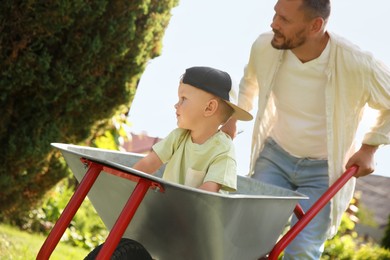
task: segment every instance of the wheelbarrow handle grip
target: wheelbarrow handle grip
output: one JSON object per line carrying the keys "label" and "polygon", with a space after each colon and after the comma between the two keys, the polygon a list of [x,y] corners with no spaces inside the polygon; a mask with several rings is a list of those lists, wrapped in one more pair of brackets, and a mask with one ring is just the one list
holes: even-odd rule
{"label": "wheelbarrow handle grip", "polygon": [[274,247],[270,253],[267,259],[277,259],[280,254],[287,246],[319,212],[335,195],[339,191],[357,172],[359,166],[352,166],[345,171],[329,188],[312,206],[305,214],[298,204],[294,212],[298,212],[298,216],[299,220],[297,222],[278,242]]}

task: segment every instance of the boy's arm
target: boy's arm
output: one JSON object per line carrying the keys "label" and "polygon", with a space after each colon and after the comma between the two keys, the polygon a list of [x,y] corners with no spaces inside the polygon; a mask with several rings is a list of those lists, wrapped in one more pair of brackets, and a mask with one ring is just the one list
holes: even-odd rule
{"label": "boy's arm", "polygon": [[221,185],[217,183],[210,181],[208,181],[204,183],[198,187],[200,189],[212,192],[217,192],[221,189]]}
{"label": "boy's arm", "polygon": [[153,174],[160,168],[163,163],[156,153],[153,151],[152,151],[145,157],[141,159],[132,166],[132,168],[146,173]]}

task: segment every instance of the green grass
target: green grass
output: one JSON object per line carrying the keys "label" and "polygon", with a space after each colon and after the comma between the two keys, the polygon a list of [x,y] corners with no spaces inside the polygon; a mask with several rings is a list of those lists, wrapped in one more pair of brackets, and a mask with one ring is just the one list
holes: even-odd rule
{"label": "green grass", "polygon": [[[2,224],[0,224],[0,259],[5,260],[31,260],[35,259],[40,249],[46,238],[45,236],[37,234],[30,234],[30,233],[21,231],[17,228]],[[50,258],[50,260],[83,259],[88,254],[87,250],[80,248],[73,247],[60,242],[55,249]]]}

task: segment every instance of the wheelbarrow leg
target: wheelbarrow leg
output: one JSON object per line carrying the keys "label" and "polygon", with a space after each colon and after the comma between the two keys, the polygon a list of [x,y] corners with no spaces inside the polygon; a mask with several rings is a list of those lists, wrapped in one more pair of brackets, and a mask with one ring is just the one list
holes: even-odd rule
{"label": "wheelbarrow leg", "polygon": [[277,243],[269,254],[268,259],[273,260],[277,260],[280,254],[287,246],[304,228],[334,196],[357,172],[358,168],[357,166],[352,166],[344,172],[342,176],[334,183],[330,186],[328,190],[318,199],[305,214],[300,206],[296,207],[294,211],[297,216],[299,220]]}
{"label": "wheelbarrow leg", "polygon": [[102,170],[102,165],[91,162],[89,168],[66,207],[43,244],[37,256],[38,260],[48,259],[64,233],[66,229],[76,213],[86,196]]}
{"label": "wheelbarrow leg", "polygon": [[146,193],[153,183],[146,179],[141,178],[135,188],[126,204],[117,220],[109,234],[105,242],[96,259],[109,259],[115,250],[118,244],[129,224],[134,215],[142,201]]}
{"label": "wheelbarrow leg", "polygon": [[304,211],[301,206],[300,204],[297,204],[294,210],[294,213],[297,218],[298,219],[304,218],[302,217],[305,215]]}

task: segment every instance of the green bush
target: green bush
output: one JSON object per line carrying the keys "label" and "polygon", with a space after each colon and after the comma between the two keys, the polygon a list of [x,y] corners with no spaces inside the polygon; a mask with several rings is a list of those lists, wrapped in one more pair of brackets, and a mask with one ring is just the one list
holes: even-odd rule
{"label": "green bush", "polygon": [[382,237],[381,245],[383,248],[390,249],[390,214],[388,217],[388,222],[385,232],[383,239]]}
{"label": "green bush", "polygon": [[[70,177],[64,179],[54,188],[47,193],[41,207],[30,211],[21,218],[20,219],[18,225],[22,227],[25,231],[42,233],[47,236],[59,218],[61,213],[68,203],[75,190],[75,180]],[[90,250],[94,248],[105,241],[108,231],[89,200],[85,199],[65,232],[61,240],[70,245],[84,248]]]}
{"label": "green bush", "polygon": [[49,145],[53,142],[81,143],[94,137],[97,132],[106,127],[109,120],[120,107],[128,107],[134,95],[140,76],[149,60],[160,54],[163,35],[170,18],[170,10],[177,4],[179,0],[104,0],[88,1],[82,0],[52,1],[3,0],[0,6],[1,33],[0,38],[0,105],[2,113],[0,120],[0,145],[3,151],[0,155],[0,220],[20,213],[34,206],[44,194],[66,175],[66,166],[58,160],[62,156]]}
{"label": "green bush", "polygon": [[90,201],[87,198],[83,203],[73,219],[70,225],[61,240],[71,245],[91,250],[104,242],[108,234],[108,231],[105,226],[101,219],[93,207]]}
{"label": "green bush", "polygon": [[[46,237],[52,229],[54,225],[58,220],[62,212],[67,205],[76,188],[77,181],[69,170],[68,177],[59,182],[55,187],[46,194],[40,207],[32,210],[26,214],[15,220],[13,224],[22,227],[24,231],[43,233]],[[104,224],[94,209],[90,201],[86,198],[81,205],[62,238],[62,241],[72,246],[81,247],[90,251],[104,242],[108,234],[108,230],[105,228]],[[127,134],[124,129],[130,124],[126,114],[120,114],[112,118],[112,127],[97,134],[93,141],[93,145],[99,148],[118,150],[119,138],[127,139]],[[64,158],[59,159],[65,163]]]}
{"label": "green bush", "polygon": [[355,240],[357,237],[357,233],[353,231],[355,226],[354,222],[349,218],[347,214],[342,215],[342,220],[337,234],[331,239],[326,241],[324,251],[321,258],[322,260],[335,259],[343,259],[347,260],[352,258],[356,250],[356,245]]}
{"label": "green bush", "polygon": [[361,246],[354,256],[353,260],[374,260],[372,259],[379,260],[389,260],[390,258],[390,250],[388,250],[384,248],[379,247],[378,245],[374,245],[368,244],[369,245],[365,245]]}
{"label": "green bush", "polygon": [[339,228],[338,233],[331,239],[326,241],[323,255],[321,256],[321,260],[331,260],[335,259],[350,260],[373,260],[371,259],[380,260],[386,260],[390,259],[390,250],[383,248],[379,247],[379,245],[371,243],[365,243],[363,238],[358,235],[354,230],[355,224],[349,217],[348,213],[344,213],[341,224]]}

